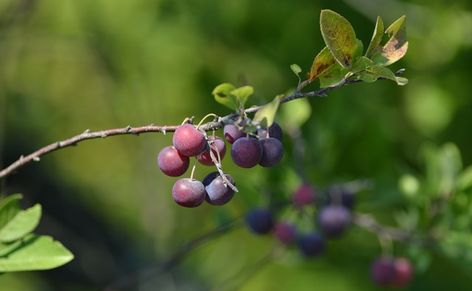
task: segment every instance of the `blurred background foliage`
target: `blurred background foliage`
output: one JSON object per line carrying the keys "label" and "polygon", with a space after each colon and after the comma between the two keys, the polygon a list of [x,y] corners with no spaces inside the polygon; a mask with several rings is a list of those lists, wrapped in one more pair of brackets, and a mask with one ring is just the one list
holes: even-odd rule
{"label": "blurred background foliage", "polygon": [[[347,0],[339,1],[160,0],[0,0],[0,163],[5,165],[43,145],[84,131],[131,125],[178,124],[187,116],[200,118],[206,113],[227,114],[225,108],[215,103],[210,94],[215,85],[225,81],[253,85],[256,90],[253,104],[265,102],[295,86],[297,81],[288,66],[297,62],[307,72],[316,53],[324,47],[318,25],[320,9],[334,9],[351,21],[359,37],[367,46],[378,14],[388,23],[402,15],[407,15],[410,48],[406,58],[393,67],[406,69],[410,84],[400,88],[392,82],[353,85],[333,92],[329,97],[310,100],[313,114],[302,130],[307,143],[306,166],[311,182],[320,187],[336,182],[367,178],[375,182],[374,190],[359,195],[358,210],[375,214],[382,222],[393,223],[395,212],[409,207],[398,185],[408,194],[425,168],[422,152],[448,142],[455,143],[462,153],[462,163],[466,166],[472,164],[472,139],[470,135],[472,108],[470,73],[472,37],[472,2],[466,0],[450,1]],[[184,243],[232,217],[240,217],[251,206],[267,203],[267,196],[274,192],[288,196],[300,182],[293,169],[290,142],[286,135],[287,154],[282,166],[274,169],[236,169],[228,158],[223,165],[237,182],[241,191],[229,205],[218,209],[207,205],[191,210],[177,207],[169,192],[175,179],[166,177],[158,170],[155,161],[158,151],[172,141],[170,136],[150,134],[91,141],[49,156],[3,181],[1,191],[6,194],[22,192],[30,205],[39,201],[45,209],[39,232],[52,235],[66,245],[76,256],[74,262],[53,271],[0,275],[0,290],[98,290],[137,271],[139,275],[129,290],[326,290],[376,290],[369,278],[369,264],[381,252],[376,237],[356,228],[344,239],[331,243],[326,254],[314,260],[304,261],[294,250],[260,267],[257,262],[271,250],[272,238],[255,237],[243,228],[239,228],[194,250],[173,272],[146,272],[166,259]],[[472,277],[472,267],[440,254],[428,258],[429,270],[418,274],[410,290],[468,290]],[[465,213],[465,228],[470,231],[471,206]],[[210,170],[199,166],[196,177],[203,178]],[[396,247],[398,255],[407,255],[404,247]],[[464,241],[465,248],[472,247],[471,241]]]}

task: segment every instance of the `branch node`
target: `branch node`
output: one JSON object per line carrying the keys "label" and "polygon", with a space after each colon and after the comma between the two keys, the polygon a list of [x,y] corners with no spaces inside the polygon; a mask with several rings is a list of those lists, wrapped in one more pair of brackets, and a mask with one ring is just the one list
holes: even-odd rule
{"label": "branch node", "polygon": [[33,156],[33,161],[38,162],[40,161],[40,158],[36,156],[34,158]]}

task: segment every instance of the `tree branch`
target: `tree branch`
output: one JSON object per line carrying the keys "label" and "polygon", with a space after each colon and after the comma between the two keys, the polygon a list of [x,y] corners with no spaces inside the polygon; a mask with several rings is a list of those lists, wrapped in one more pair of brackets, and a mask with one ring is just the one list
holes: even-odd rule
{"label": "tree branch", "polygon": [[[177,129],[178,125],[163,126],[151,125],[136,127],[127,126],[123,128],[119,128],[96,131],[91,131],[87,130],[82,133],[64,140],[52,143],[26,156],[20,156],[20,158],[5,168],[0,171],[0,179],[5,178],[23,166],[33,161],[38,162],[42,156],[57,150],[77,145],[79,143],[86,140],[97,139],[120,135],[137,135],[145,133],[162,133],[173,132]],[[346,85],[360,82],[359,80],[343,79],[341,81],[331,86],[308,92],[300,92],[307,85],[311,82],[306,81],[302,82],[303,85],[298,87],[297,91],[281,99],[280,103],[286,103],[298,99],[308,97],[321,97],[326,96],[328,92]],[[221,128],[226,124],[233,123],[239,116],[236,112],[223,117],[219,117],[217,121],[207,122],[198,127],[205,131],[215,130]],[[253,113],[259,110],[263,106],[252,106],[244,111],[246,114]]]}
{"label": "tree branch", "polygon": [[432,240],[418,235],[413,232],[406,230],[389,226],[386,226],[379,223],[371,216],[366,214],[354,213],[353,220],[356,225],[360,227],[381,237],[388,238],[397,241],[425,246],[431,244]]}

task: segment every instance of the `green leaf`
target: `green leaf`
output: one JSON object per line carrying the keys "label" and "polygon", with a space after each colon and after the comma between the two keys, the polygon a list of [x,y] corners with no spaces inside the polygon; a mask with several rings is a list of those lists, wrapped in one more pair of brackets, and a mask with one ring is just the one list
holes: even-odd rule
{"label": "green leaf", "polygon": [[440,152],[439,160],[439,164],[441,173],[440,188],[441,193],[445,193],[446,194],[454,192],[457,177],[462,169],[462,161],[461,157],[460,152],[456,145],[449,143],[443,146]]}
{"label": "green leaf", "polygon": [[353,60],[353,56],[357,49],[358,45],[357,39],[353,28],[349,21],[339,14],[331,10],[321,10],[320,22],[321,32],[324,40],[331,53],[338,63],[345,68],[349,68],[351,65]]}
{"label": "green leaf", "polygon": [[381,43],[384,30],[384,25],[382,20],[380,16],[378,16],[377,19],[373,35],[370,43],[365,55],[366,57],[370,57],[378,50]]}
{"label": "green leaf", "polygon": [[21,238],[33,231],[37,226],[39,222],[41,215],[41,207],[38,203],[36,205],[26,210],[18,212],[4,227],[0,229],[0,242],[11,242]]}
{"label": "green leaf", "polygon": [[239,109],[238,108],[238,101],[235,96],[230,93],[235,89],[234,85],[233,85],[229,83],[224,83],[215,87],[215,88],[212,92],[212,94],[217,102],[233,110]]}
{"label": "green leaf", "polygon": [[1,257],[5,256],[19,248],[23,244],[23,240],[21,239],[20,239],[10,243],[1,243],[0,241],[0,257]]}
{"label": "green leaf", "polygon": [[472,187],[472,166],[470,166],[464,170],[459,176],[457,180],[457,189],[461,191],[466,190]]}
{"label": "green leaf", "polygon": [[59,242],[54,240],[48,236],[39,236],[33,235],[23,241],[23,244],[18,249],[11,253],[6,257],[0,258],[0,272],[26,271],[35,270],[44,270],[58,267],[67,263],[73,259],[74,255]]}
{"label": "green leaf", "polygon": [[256,112],[254,117],[253,120],[256,124],[260,124],[261,126],[265,128],[271,126],[273,122],[279,106],[282,96],[280,95],[274,98],[270,103],[268,103],[262,107]]}
{"label": "green leaf", "polygon": [[364,56],[360,56],[362,57],[357,58],[354,63],[351,70],[352,73],[357,73],[361,71],[365,70],[369,67],[374,66],[375,64],[373,61],[368,58]]}
{"label": "green leaf", "polygon": [[301,126],[310,118],[312,110],[309,101],[305,98],[295,100],[287,103],[282,106],[280,110],[281,112],[281,121],[285,128],[298,128]]}
{"label": "green leaf", "polygon": [[327,70],[319,77],[320,81],[320,88],[323,88],[335,85],[344,79],[346,75],[349,71],[337,63],[336,63]]}
{"label": "green leaf", "polygon": [[0,202],[0,229],[4,227],[20,210],[19,200],[23,199],[21,194],[14,194],[9,196],[1,199]]}
{"label": "green leaf", "polygon": [[393,23],[386,29],[385,33],[389,38],[386,44],[375,54],[374,54],[372,59],[377,63],[386,66],[390,65],[401,59],[406,53],[408,48],[408,42],[406,39],[406,31],[405,24],[406,16],[402,16]]}
{"label": "green leaf", "polygon": [[301,67],[297,64],[292,64],[290,67],[293,73],[297,76],[299,76],[299,75],[302,71]]}
{"label": "green leaf", "polygon": [[334,65],[336,64],[336,61],[329,50],[328,47],[324,47],[316,56],[313,62],[312,66],[310,70],[309,77],[310,80],[314,80],[317,78],[329,69]]}
{"label": "green leaf", "polygon": [[234,96],[236,99],[237,104],[237,108],[241,108],[244,107],[245,104],[249,96],[250,97],[254,92],[254,90],[252,86],[244,86],[235,89],[230,92],[230,95]]}

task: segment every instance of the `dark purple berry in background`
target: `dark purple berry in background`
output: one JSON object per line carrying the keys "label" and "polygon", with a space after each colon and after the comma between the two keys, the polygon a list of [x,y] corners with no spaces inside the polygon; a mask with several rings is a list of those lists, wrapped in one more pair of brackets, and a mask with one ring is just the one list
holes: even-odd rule
{"label": "dark purple berry in background", "polygon": [[[222,161],[224,157],[226,152],[226,147],[225,143],[222,139],[218,137],[210,136],[208,139],[211,143],[210,147],[216,159],[218,159],[218,152],[219,154],[220,158]],[[197,156],[197,160],[202,164],[205,165],[210,166],[214,165],[213,161],[212,161],[210,153],[210,149],[209,148]]]}
{"label": "dark purple berry in background", "polygon": [[273,138],[264,138],[260,140],[260,143],[262,147],[262,156],[261,160],[259,164],[264,167],[270,167],[274,166],[280,162],[283,156],[283,146],[279,139]]}
{"label": "dark purple berry in background", "polygon": [[199,181],[194,179],[188,178],[183,178],[176,181],[173,187],[172,192],[172,196],[176,203],[182,206],[187,207],[196,207],[203,203],[205,196],[205,190],[203,184]]}
{"label": "dark purple berry in background", "polygon": [[315,192],[314,188],[310,185],[306,183],[304,183],[295,191],[292,197],[292,200],[295,207],[300,208],[305,207],[303,206],[309,205],[313,203],[315,198]]}
{"label": "dark purple berry in background", "polygon": [[174,133],[173,138],[173,144],[176,149],[182,154],[186,156],[196,156],[201,153],[206,149],[207,143],[203,133],[197,129],[194,125],[189,124],[185,124],[178,127]]}
{"label": "dark purple berry in background", "polygon": [[262,155],[262,148],[260,143],[257,139],[248,137],[243,137],[236,140],[232,146],[231,155],[234,162],[237,165],[244,168],[250,168],[255,166],[261,161]]}
{"label": "dark purple berry in background", "polygon": [[158,155],[157,162],[160,169],[163,173],[169,176],[175,177],[180,176],[185,173],[189,166],[189,158],[180,154],[173,146],[167,146],[160,151]]}
{"label": "dark purple berry in background", "polygon": [[325,243],[323,238],[319,233],[313,232],[314,233],[305,234],[301,236],[298,240],[298,246],[302,254],[307,257],[312,257],[320,255],[324,250],[325,248]]}
{"label": "dark purple berry in background", "polygon": [[281,128],[278,124],[274,122],[269,128],[268,130],[266,129],[262,129],[258,130],[258,134],[259,138],[266,138],[270,137],[275,138],[281,141],[282,141],[283,133]]}
{"label": "dark purple berry in background", "polygon": [[391,285],[395,276],[395,271],[394,262],[392,258],[388,257],[380,257],[372,263],[371,270],[371,276],[373,281],[378,285],[382,287],[386,287]]}
{"label": "dark purple berry in background", "polygon": [[295,225],[292,224],[287,222],[279,222],[275,225],[274,232],[274,233],[276,237],[279,241],[285,245],[289,245],[293,243],[295,241],[297,232]]}
{"label": "dark purple berry in background", "polygon": [[[216,205],[223,205],[227,203],[232,199],[234,195],[234,191],[227,184],[226,186],[223,179],[217,172],[217,176],[211,180],[209,184],[205,185],[206,180],[204,182],[206,194],[206,200],[209,204]],[[226,179],[232,184],[235,185],[233,178],[229,174],[225,174]],[[214,173],[210,174],[211,175]]]}
{"label": "dark purple berry in background", "polygon": [[231,144],[232,144],[238,139],[246,135],[243,131],[239,129],[236,125],[232,124],[228,124],[224,126],[224,136],[227,141]]}
{"label": "dark purple berry in background", "polygon": [[324,234],[329,238],[337,238],[341,236],[347,229],[350,225],[352,221],[352,216],[350,211],[346,208],[342,206],[338,205],[331,205],[321,209],[319,216],[319,225]]}
{"label": "dark purple berry in background", "polygon": [[393,279],[392,282],[392,286],[400,288],[405,287],[410,283],[413,277],[413,268],[409,260],[406,258],[400,257],[402,258],[395,258],[394,263],[394,270],[395,274]]}
{"label": "dark purple berry in background", "polygon": [[328,204],[340,204],[345,207],[349,209],[353,209],[356,201],[356,194],[345,189],[333,189],[335,190],[330,190],[330,192],[328,196]]}
{"label": "dark purple berry in background", "polygon": [[246,215],[245,220],[247,225],[251,231],[257,234],[267,234],[273,229],[274,225],[273,215],[269,209],[256,208],[249,211]]}

